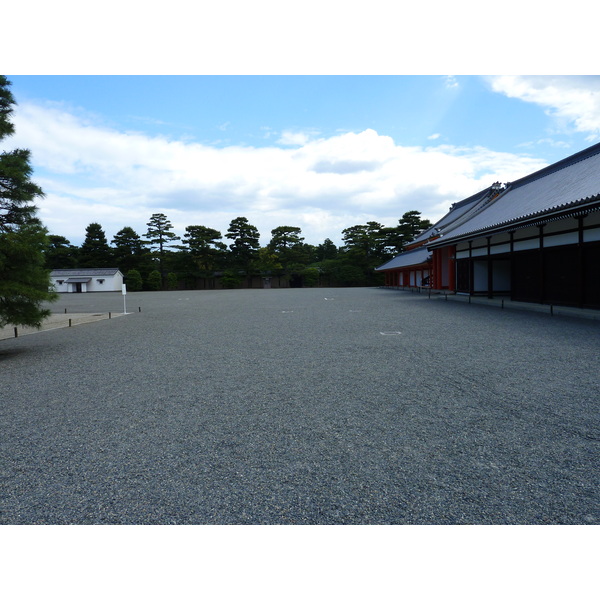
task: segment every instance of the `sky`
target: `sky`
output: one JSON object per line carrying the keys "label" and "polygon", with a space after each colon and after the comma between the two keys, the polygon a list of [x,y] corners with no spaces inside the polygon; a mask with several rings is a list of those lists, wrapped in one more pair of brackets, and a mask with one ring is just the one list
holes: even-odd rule
{"label": "sky", "polygon": [[406,211],[415,210],[435,222],[455,203],[498,181],[507,183],[600,141],[600,76],[578,76],[294,75],[117,75],[8,75],[17,104],[13,117],[16,133],[1,146],[30,148],[35,180],[46,193],[38,202],[40,218],[53,235],[62,235],[78,246],[83,241],[87,224],[100,222],[109,240],[126,225],[142,236],[153,213],[165,213],[180,236],[188,225],[205,225],[225,234],[232,219],[243,216],[259,229],[261,245],[268,244],[273,229],[281,225],[300,227],[306,243],[319,244],[328,238],[340,246],[343,228],[374,221],[393,227]]}

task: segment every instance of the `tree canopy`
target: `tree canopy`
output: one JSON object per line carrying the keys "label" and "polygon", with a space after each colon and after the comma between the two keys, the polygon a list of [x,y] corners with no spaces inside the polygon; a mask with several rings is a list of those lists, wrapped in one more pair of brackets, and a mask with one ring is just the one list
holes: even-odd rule
{"label": "tree canopy", "polygon": [[257,228],[249,223],[248,219],[244,217],[237,217],[231,221],[226,237],[233,241],[229,246],[231,253],[231,265],[244,271],[249,274],[252,268],[252,263],[258,256],[258,251],[260,247],[259,239],[260,235]]}
{"label": "tree canopy", "polygon": [[132,228],[127,226],[118,231],[113,238],[111,242],[114,247],[112,251],[114,259],[116,265],[124,274],[133,269],[143,268],[145,262],[147,262],[148,254],[145,243],[136,232]]}
{"label": "tree canopy", "polygon": [[147,232],[143,236],[149,239],[147,240],[151,247],[161,253],[175,241],[181,239],[176,234],[172,232],[173,226],[169,219],[162,213],[154,213],[147,224],[148,228]]}
{"label": "tree canopy", "polygon": [[[51,313],[42,303],[56,299],[56,295],[49,292],[50,280],[44,253],[48,246],[47,230],[36,216],[37,209],[35,199],[43,196],[42,190],[31,181],[30,152],[24,149],[0,152],[0,327],[7,324],[37,326]],[[10,89],[10,83],[5,76],[0,76],[0,140],[14,133],[14,126],[9,120],[15,102]]]}
{"label": "tree canopy", "polygon": [[48,245],[45,250],[46,268],[53,269],[76,268],[78,265],[78,260],[79,248],[75,246],[65,237],[56,235],[48,235]]}
{"label": "tree canopy", "polygon": [[111,267],[113,262],[112,253],[107,241],[106,235],[100,224],[96,223],[92,223],[87,226],[85,238],[79,252],[79,265],[85,267]]}
{"label": "tree canopy", "polygon": [[185,252],[184,263],[185,261],[186,274],[204,276],[209,275],[216,270],[221,264],[227,247],[225,243],[221,242],[222,234],[215,229],[199,225],[186,226],[182,246],[178,246]]}

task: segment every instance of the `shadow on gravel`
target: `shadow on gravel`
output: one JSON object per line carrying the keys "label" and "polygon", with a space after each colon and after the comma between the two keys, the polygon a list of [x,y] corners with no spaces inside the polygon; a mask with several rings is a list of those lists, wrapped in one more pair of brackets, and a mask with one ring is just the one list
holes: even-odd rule
{"label": "shadow on gravel", "polygon": [[29,352],[29,350],[24,348],[13,348],[15,349],[4,350],[0,350],[0,361],[12,358],[20,355]]}

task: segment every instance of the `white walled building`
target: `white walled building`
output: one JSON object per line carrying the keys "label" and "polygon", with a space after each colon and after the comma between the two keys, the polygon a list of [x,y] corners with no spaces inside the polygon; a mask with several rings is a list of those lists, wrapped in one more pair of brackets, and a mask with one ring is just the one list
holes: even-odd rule
{"label": "white walled building", "polygon": [[75,293],[94,292],[113,292],[122,290],[123,279],[123,275],[118,268],[83,268],[81,269],[58,269],[52,270],[50,274],[52,289],[57,292]]}

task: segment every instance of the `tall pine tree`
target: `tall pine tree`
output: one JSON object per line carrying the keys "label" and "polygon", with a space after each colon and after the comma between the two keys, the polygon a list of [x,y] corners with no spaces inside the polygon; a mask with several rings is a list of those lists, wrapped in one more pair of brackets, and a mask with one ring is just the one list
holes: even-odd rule
{"label": "tall pine tree", "polygon": [[105,233],[100,224],[96,223],[92,223],[87,226],[85,239],[79,251],[79,266],[89,268],[104,268],[113,266],[113,260],[112,251],[108,244]]}
{"label": "tall pine tree", "polygon": [[56,235],[48,235],[49,245],[45,252],[46,267],[50,269],[69,269],[76,268],[77,266],[79,248],[75,246],[65,237]]}
{"label": "tall pine tree", "polygon": [[[32,169],[29,162],[30,152],[24,149],[0,152],[0,327],[8,324],[40,327],[43,319],[50,315],[50,310],[43,308],[43,303],[57,299],[57,294],[49,292],[50,281],[49,272],[45,267],[44,252],[48,245],[47,230],[36,216],[37,208],[34,203],[36,198],[43,196],[42,190],[30,180]],[[0,140],[13,134],[14,127],[10,119],[15,101],[9,88],[11,84],[5,76],[0,76]]]}
{"label": "tall pine tree", "polygon": [[150,267],[149,253],[145,247],[145,243],[135,231],[131,227],[127,226],[122,228],[113,238],[111,243],[115,246],[113,254],[117,267],[125,274],[131,270],[143,271],[147,270],[146,266]]}
{"label": "tall pine tree", "polygon": [[148,243],[158,258],[159,262],[159,268],[164,286],[166,280],[165,263],[165,258],[169,248],[175,241],[180,240],[179,236],[172,232],[173,226],[164,213],[154,213],[147,224],[148,228],[147,232],[143,235],[148,239]]}
{"label": "tall pine tree", "polygon": [[230,259],[232,267],[243,270],[247,275],[251,274],[252,267],[252,263],[258,256],[258,251],[260,247],[259,239],[260,235],[257,228],[249,223],[248,219],[244,217],[239,217],[232,220],[225,237],[233,241],[229,246],[230,250]]}

